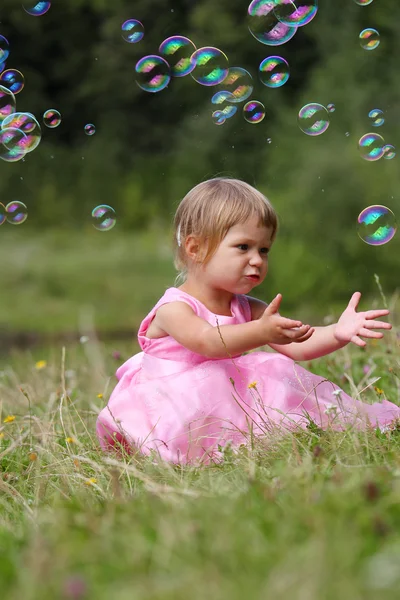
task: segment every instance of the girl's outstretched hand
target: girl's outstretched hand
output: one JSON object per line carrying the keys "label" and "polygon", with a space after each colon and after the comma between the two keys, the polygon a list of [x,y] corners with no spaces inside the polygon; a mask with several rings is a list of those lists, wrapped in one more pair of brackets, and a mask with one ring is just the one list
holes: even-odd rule
{"label": "girl's outstretched hand", "polygon": [[295,342],[299,343],[305,341],[311,337],[315,330],[309,325],[305,325],[300,321],[287,318],[281,316],[278,311],[282,299],[282,295],[278,294],[267,307],[259,320],[260,325],[263,329],[265,336],[265,344],[273,343],[281,345],[286,345]]}
{"label": "girl's outstretched hand", "polygon": [[374,338],[378,339],[383,337],[383,333],[379,332],[369,331],[372,329],[392,329],[392,324],[381,321],[375,321],[376,318],[389,315],[390,311],[385,309],[360,312],[355,312],[361,297],[361,292],[354,292],[347,307],[335,325],[334,336],[339,342],[351,342],[361,347],[365,347],[367,343],[358,336],[369,338]]}

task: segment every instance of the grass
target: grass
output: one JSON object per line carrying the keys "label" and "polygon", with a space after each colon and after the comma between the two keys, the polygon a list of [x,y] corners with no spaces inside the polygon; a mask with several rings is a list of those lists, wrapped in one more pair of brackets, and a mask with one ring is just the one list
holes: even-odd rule
{"label": "grass", "polygon": [[[227,447],[222,464],[205,467],[177,467],[142,455],[122,456],[101,453],[95,434],[95,419],[113,390],[115,369],[136,350],[128,343],[116,345],[94,342],[27,352],[15,351],[2,361],[0,375],[0,520],[0,580],[2,597],[11,600],[95,599],[100,600],[156,599],[169,600],[238,599],[311,600],[369,600],[380,598],[398,600],[400,589],[399,551],[400,544],[400,430],[322,431],[315,427],[297,433],[256,439],[236,453]],[[353,346],[303,366],[334,381],[350,393],[367,387],[366,401],[379,401],[384,396],[399,405],[400,373],[397,327],[382,340],[369,342],[365,351]]]}

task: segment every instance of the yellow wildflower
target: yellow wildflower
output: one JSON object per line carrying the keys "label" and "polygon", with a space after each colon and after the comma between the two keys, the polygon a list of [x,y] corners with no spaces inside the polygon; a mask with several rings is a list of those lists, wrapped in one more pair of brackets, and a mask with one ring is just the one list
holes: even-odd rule
{"label": "yellow wildflower", "polygon": [[4,433],[1,432],[0,435],[0,439],[4,438]]}
{"label": "yellow wildflower", "polygon": [[47,361],[45,360],[41,360],[37,362],[36,362],[35,366],[37,370],[40,370],[46,367],[47,365]]}
{"label": "yellow wildflower", "polygon": [[67,437],[65,441],[68,443],[76,443],[76,440],[72,437]]}
{"label": "yellow wildflower", "polygon": [[16,418],[16,417],[12,415],[8,415],[4,420],[3,422],[5,423],[9,423],[14,421]]}
{"label": "yellow wildflower", "polygon": [[378,387],[374,386],[374,388],[377,393],[377,394],[382,395],[380,394],[384,394],[384,391]]}
{"label": "yellow wildflower", "polygon": [[97,398],[103,398],[103,394],[102,393],[98,393],[100,394],[97,394]]}
{"label": "yellow wildflower", "polygon": [[37,460],[37,454],[33,452],[29,454],[29,458],[32,462],[33,461]]}
{"label": "yellow wildflower", "polygon": [[251,388],[256,388],[257,382],[258,381],[253,381],[255,382],[252,382],[249,384],[248,385],[249,390]]}
{"label": "yellow wildflower", "polygon": [[97,479],[93,477],[85,481],[86,486],[87,485],[91,485],[97,483]]}

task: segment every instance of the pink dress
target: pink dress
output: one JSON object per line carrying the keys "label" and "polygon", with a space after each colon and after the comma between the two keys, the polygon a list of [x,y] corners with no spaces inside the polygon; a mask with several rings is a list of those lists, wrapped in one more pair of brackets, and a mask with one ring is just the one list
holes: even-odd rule
{"label": "pink dress", "polygon": [[400,417],[400,407],[386,400],[371,405],[352,398],[333,383],[308,371],[291,359],[279,353],[256,351],[231,358],[211,359],[186,349],[170,336],[157,339],[146,338],[146,332],[158,307],[172,301],[181,301],[190,305],[196,314],[214,326],[220,325],[244,323],[251,320],[251,308],[246,295],[234,295],[231,304],[231,316],[214,315],[201,302],[178,288],[170,287],[140,324],[138,339],[142,351],[127,360],[116,372],[118,382],[106,406],[98,415],[96,430],[103,450],[110,449],[116,441],[128,450],[139,450],[148,456],[153,451],[163,459],[177,464],[218,462],[221,457],[219,446],[224,446],[229,440],[234,448],[249,441],[251,429],[254,435],[264,435],[274,427],[290,430],[307,427],[310,417],[319,427],[341,429],[350,423],[359,428],[368,426],[383,427]]}

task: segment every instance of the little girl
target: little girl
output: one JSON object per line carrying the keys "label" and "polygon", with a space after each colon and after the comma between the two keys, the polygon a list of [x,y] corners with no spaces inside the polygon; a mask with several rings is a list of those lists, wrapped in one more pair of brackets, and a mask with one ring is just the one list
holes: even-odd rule
{"label": "little girl", "polygon": [[[277,215],[266,197],[247,183],[235,179],[217,178],[199,184],[187,194],[178,207],[174,222],[174,264],[183,279],[183,285],[168,288],[140,325],[137,338],[142,351],[130,358],[115,372],[119,381],[97,421],[97,435],[104,450],[117,445],[149,455],[154,450],[163,459],[179,464],[199,462],[206,464],[221,457],[220,447],[229,441],[234,447],[246,442],[250,435],[263,435],[275,425],[287,430],[306,427],[311,418],[319,427],[342,429],[350,423],[357,428],[385,426],[400,418],[400,407],[386,400],[370,405],[349,396],[335,384],[306,370],[294,361],[307,361],[332,353],[351,342],[361,347],[367,344],[361,338],[382,338],[384,334],[373,329],[391,329],[391,324],[374,319],[389,315],[389,310],[355,311],[362,294],[355,292],[337,323],[324,327],[315,327],[281,316],[278,311],[282,297],[280,293],[269,305],[247,294],[264,280],[268,271],[268,255],[276,236],[278,226]],[[275,352],[244,353],[268,344]]]}

